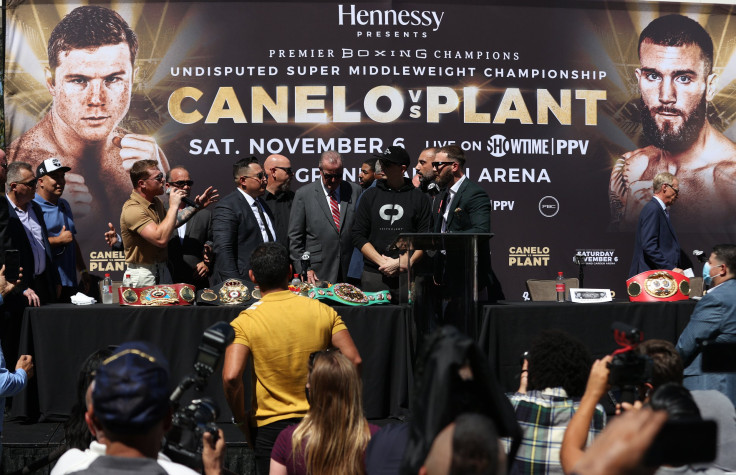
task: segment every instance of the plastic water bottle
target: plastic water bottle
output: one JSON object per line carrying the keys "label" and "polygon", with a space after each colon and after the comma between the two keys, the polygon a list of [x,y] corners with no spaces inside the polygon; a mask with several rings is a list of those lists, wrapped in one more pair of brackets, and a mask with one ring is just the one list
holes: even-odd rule
{"label": "plastic water bottle", "polygon": [[556,279],[556,288],[557,302],[564,302],[565,298],[566,286],[564,281],[563,272],[558,272],[558,275]]}
{"label": "plastic water bottle", "polygon": [[102,304],[113,304],[112,287],[112,281],[109,273],[107,273],[103,279],[102,292]]}
{"label": "plastic water bottle", "polygon": [[299,287],[302,283],[299,274],[294,273],[296,274],[293,274],[293,280],[292,278],[291,285],[294,287]]}
{"label": "plastic water bottle", "polygon": [[132,279],[130,274],[128,273],[126,273],[124,278],[121,284],[122,287],[131,287],[131,283]]}

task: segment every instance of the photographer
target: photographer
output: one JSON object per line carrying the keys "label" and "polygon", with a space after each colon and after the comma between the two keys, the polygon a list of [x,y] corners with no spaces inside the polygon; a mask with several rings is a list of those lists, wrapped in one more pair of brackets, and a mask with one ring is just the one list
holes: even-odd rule
{"label": "photographer", "polygon": [[[171,409],[169,403],[168,364],[158,349],[142,342],[130,342],[120,346],[114,354],[103,362],[97,370],[96,377],[92,391],[92,405],[85,416],[91,430],[106,437],[106,452],[91,463],[87,469],[74,473],[87,474],[104,474],[125,471],[135,471],[141,474],[193,474],[198,473],[183,465],[157,460],[163,437],[171,426]],[[220,474],[225,448],[222,430],[215,441],[209,433],[204,436],[203,462],[206,474]]]}

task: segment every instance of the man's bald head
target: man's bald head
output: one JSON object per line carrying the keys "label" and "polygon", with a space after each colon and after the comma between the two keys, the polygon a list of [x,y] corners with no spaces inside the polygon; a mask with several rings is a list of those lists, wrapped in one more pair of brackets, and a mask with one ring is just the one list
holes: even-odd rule
{"label": "man's bald head", "polygon": [[289,191],[291,179],[293,175],[289,158],[285,156],[277,154],[272,154],[267,157],[263,164],[263,169],[266,173],[268,177],[268,181],[267,190],[273,194],[280,192]]}

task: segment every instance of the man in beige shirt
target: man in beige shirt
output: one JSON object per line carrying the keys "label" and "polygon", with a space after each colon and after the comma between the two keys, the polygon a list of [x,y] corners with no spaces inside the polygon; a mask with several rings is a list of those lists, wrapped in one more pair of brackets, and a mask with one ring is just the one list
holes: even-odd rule
{"label": "man in beige shirt", "polygon": [[140,287],[164,283],[171,283],[171,277],[166,265],[168,242],[174,229],[188,220],[199,209],[205,207],[217,199],[215,190],[210,187],[203,194],[196,197],[194,202],[196,206],[188,206],[180,210],[179,206],[186,193],[183,189],[173,188],[169,194],[169,207],[167,212],[159,196],[164,193],[164,174],[158,167],[156,160],[140,160],[130,168],[130,177],[134,188],[129,198],[123,206],[120,219],[121,231],[127,266],[125,273],[131,280],[129,286]]}

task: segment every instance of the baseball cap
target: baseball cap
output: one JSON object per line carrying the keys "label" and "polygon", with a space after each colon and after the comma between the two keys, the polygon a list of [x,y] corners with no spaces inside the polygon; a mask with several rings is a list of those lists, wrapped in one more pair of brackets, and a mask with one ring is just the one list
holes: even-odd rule
{"label": "baseball cap", "polygon": [[169,374],[168,363],[158,348],[146,342],[135,341],[122,344],[114,354],[102,362],[96,372],[95,385],[92,396],[95,414],[105,428],[117,433],[134,433],[146,431],[164,418],[169,410],[169,390],[168,386]]}
{"label": "baseball cap", "polygon": [[381,154],[374,154],[373,156],[379,159],[379,160],[391,162],[400,165],[404,165],[408,167],[410,164],[410,158],[408,154],[404,148],[399,146],[390,146]]}
{"label": "baseball cap", "polygon": [[59,170],[66,172],[71,170],[71,168],[63,166],[58,158],[52,157],[45,160],[38,165],[36,172],[36,178],[39,178],[52,172]]}

